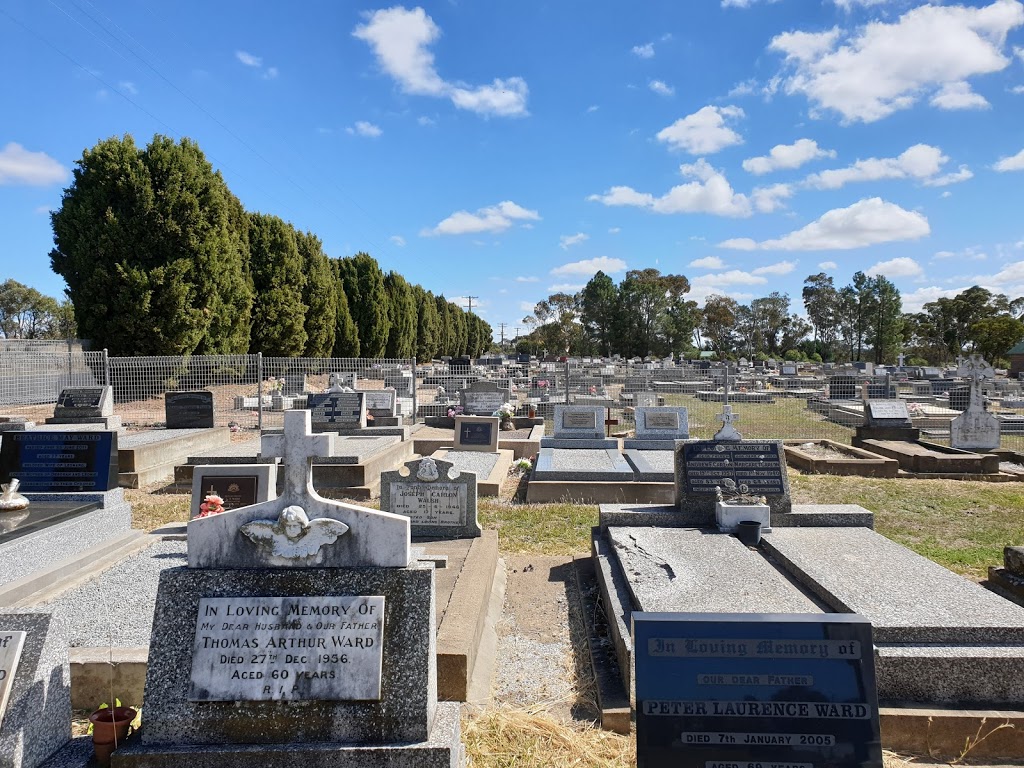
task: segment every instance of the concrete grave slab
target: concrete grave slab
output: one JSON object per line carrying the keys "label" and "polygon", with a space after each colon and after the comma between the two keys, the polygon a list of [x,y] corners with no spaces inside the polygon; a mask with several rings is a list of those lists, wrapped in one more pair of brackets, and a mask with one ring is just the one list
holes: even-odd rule
{"label": "concrete grave slab", "polygon": [[548,448],[542,447],[530,480],[545,481],[619,481],[630,482],[634,480],[634,470],[618,450],[612,449],[582,449]]}
{"label": "concrete grave slab", "polygon": [[636,480],[642,482],[657,482],[674,483],[674,453],[673,449],[663,450],[657,450],[626,448],[623,453],[636,472]]}

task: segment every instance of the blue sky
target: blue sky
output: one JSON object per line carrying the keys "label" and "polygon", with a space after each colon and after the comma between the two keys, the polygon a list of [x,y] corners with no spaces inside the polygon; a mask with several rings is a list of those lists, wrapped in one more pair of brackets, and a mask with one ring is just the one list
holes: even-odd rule
{"label": "blue sky", "polygon": [[967,3],[890,0],[659,0],[631,3],[608,0],[467,0],[400,6],[342,2],[7,0],[0,11],[0,171],[1,274],[59,296],[64,282],[49,270],[50,219],[82,150],[109,136],[130,133],[143,145],[156,133],[195,139],[247,209],[273,213],[319,235],[332,257],[367,251],[388,269],[451,299],[474,296],[474,310],[511,336],[535,302],[558,290],[578,291],[599,267],[619,281],[628,269],[652,268],[689,277],[695,299],[722,293],[744,302],[776,290],[789,293],[796,311],[804,277],[825,270],[844,286],[857,269],[887,275],[903,292],[905,311],[978,283],[1014,297],[1024,294],[1024,5],[1018,0]]}

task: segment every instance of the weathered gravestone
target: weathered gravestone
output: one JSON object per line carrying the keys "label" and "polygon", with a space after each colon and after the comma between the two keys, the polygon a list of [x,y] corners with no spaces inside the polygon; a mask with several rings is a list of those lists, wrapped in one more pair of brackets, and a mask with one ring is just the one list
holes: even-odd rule
{"label": "weathered gravestone", "polygon": [[675,451],[675,482],[676,502],[681,512],[710,524],[714,519],[718,496],[717,489],[749,497],[764,496],[773,516],[791,512],[789,485],[782,440],[743,440],[735,441],[705,440],[688,440],[677,443]]}
{"label": "weathered gravestone", "polygon": [[311,414],[311,421],[314,431],[351,430],[367,428],[365,397],[363,392],[347,392],[333,391],[322,394],[312,394],[307,396],[307,407]]}
{"label": "weathered gravestone", "polygon": [[463,416],[455,416],[454,451],[467,451],[496,452],[498,448],[500,421],[497,417],[485,417]]}
{"label": "weathered gravestone", "polygon": [[75,432],[28,431],[6,433],[0,446],[0,481],[7,483],[13,477],[19,478],[22,492],[54,492],[107,491],[118,487],[118,433],[114,431],[89,431]]}
{"label": "weathered gravestone", "polygon": [[511,399],[511,394],[509,390],[500,388],[496,382],[483,380],[474,382],[460,392],[460,402],[466,415],[490,416]]}
{"label": "weathered gravestone", "polygon": [[355,390],[358,382],[358,375],[354,372],[336,372],[330,374],[328,378],[328,385],[332,388],[343,388]]}
{"label": "weathered gravestone", "polygon": [[913,426],[906,402],[902,400],[892,400],[870,399],[866,403],[865,423],[870,426],[879,427],[885,427],[908,428]]}
{"label": "weathered gravestone", "polygon": [[714,766],[803,766],[828,765],[837,768],[882,768],[882,759],[871,624],[858,615],[666,613],[632,613],[633,646],[635,651],[637,768],[710,768]]}
{"label": "weathered gravestone", "polygon": [[481,530],[477,517],[477,476],[471,472],[459,472],[450,461],[426,457],[404,463],[404,469],[382,472],[380,507],[385,511],[409,517],[412,536],[432,538],[469,538],[481,536]]}
{"label": "weathered gravestone", "polygon": [[215,426],[213,393],[206,390],[199,391],[177,391],[165,393],[165,422],[168,429],[212,428]]}
{"label": "weathered gravestone", "polygon": [[207,495],[214,494],[222,498],[224,510],[231,510],[271,500],[276,498],[277,476],[277,464],[246,464],[196,465],[193,470],[192,491],[190,511],[190,518],[198,517],[201,513],[200,506]]}
{"label": "weathered gravestone", "polygon": [[658,450],[673,450],[675,441],[689,438],[688,425],[688,409],[684,406],[666,406],[662,407],[638,407],[635,411],[635,437],[625,439],[623,444],[625,449]]}
{"label": "weathered gravestone", "polygon": [[67,387],[62,390],[54,409],[54,416],[45,420],[47,424],[96,424],[108,429],[118,429],[121,424],[120,417],[113,414],[113,388],[109,386],[96,386],[94,387]]}
{"label": "weathered gravestone", "polygon": [[59,622],[47,613],[0,613],[0,765],[16,768],[35,768],[64,746],[71,737],[70,675],[68,661],[68,640]]}
{"label": "weathered gravestone", "polygon": [[[969,358],[961,362],[957,372],[959,376],[971,378],[969,403],[961,415],[952,420],[950,427],[950,443],[953,448],[974,451],[990,451],[998,448],[1000,444],[1000,427],[998,418],[984,410],[984,400],[981,383],[994,377],[993,368],[979,355],[973,355]],[[953,398],[953,390],[950,394],[952,408]]]}
{"label": "weathered gravestone", "polygon": [[189,522],[188,566],[163,570],[157,596],[145,691],[146,720],[142,730],[114,755],[114,767],[204,765],[224,767],[263,765],[346,766],[383,765],[408,767],[461,765],[458,704],[437,703],[433,566],[410,560],[410,521],[407,517],[322,499],[312,487],[310,457],[331,455],[332,434],[311,435],[308,411],[286,412],[283,435],[264,437],[264,454],[284,453],[284,494],[277,500]]}
{"label": "weathered gravestone", "polygon": [[555,405],[553,437],[541,437],[541,448],[549,448],[613,449],[618,447],[618,440],[605,437],[605,421],[607,410],[604,406],[583,406]]}
{"label": "weathered gravestone", "polygon": [[376,420],[381,419],[390,419],[395,417],[397,412],[397,394],[394,389],[386,388],[381,390],[358,390],[364,395],[366,411]]}

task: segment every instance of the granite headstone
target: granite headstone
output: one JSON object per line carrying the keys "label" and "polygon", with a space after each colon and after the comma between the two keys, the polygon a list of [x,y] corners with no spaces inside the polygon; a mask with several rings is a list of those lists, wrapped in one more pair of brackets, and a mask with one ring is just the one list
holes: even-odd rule
{"label": "granite headstone", "polygon": [[496,452],[498,448],[500,421],[499,417],[481,416],[464,416],[460,415],[455,417],[454,451],[469,451]]}
{"label": "granite headstone", "polygon": [[165,422],[168,429],[212,428],[215,426],[213,393],[207,390],[197,391],[174,391],[165,393]]}
{"label": "granite headstone", "polygon": [[307,407],[311,413],[311,421],[314,428],[319,431],[337,430],[366,429],[366,416],[365,395],[361,392],[329,392],[322,394],[312,394],[307,396]]}
{"label": "granite headstone", "polygon": [[28,431],[6,433],[0,446],[0,481],[7,483],[13,477],[20,479],[22,492],[56,492],[107,491],[118,487],[118,436],[116,431]]}
{"label": "granite headstone", "polygon": [[382,510],[409,517],[413,536],[436,538],[469,538],[481,536],[481,530],[477,517],[477,476],[471,472],[459,472],[450,461],[428,457],[406,462],[403,469],[381,473],[381,494],[380,505]]}
{"label": "granite headstone", "polygon": [[697,515],[708,515],[713,521],[718,489],[754,497],[764,496],[773,515],[790,513],[791,505],[787,469],[782,440],[739,440],[735,441],[687,440],[675,444],[675,490],[677,503],[681,510]]}

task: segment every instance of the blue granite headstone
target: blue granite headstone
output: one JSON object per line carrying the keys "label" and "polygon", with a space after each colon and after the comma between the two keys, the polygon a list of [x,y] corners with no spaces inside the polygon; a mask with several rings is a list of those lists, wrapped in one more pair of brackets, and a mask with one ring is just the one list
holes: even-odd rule
{"label": "blue granite headstone", "polygon": [[881,768],[882,760],[871,624],[857,614],[739,614],[634,612],[631,616],[635,663],[637,768],[707,768],[737,766],[804,768],[827,765],[833,768]]}
{"label": "blue granite headstone", "polygon": [[21,480],[21,492],[59,492],[106,491],[118,487],[118,454],[117,431],[103,431],[59,432],[55,431],[6,432],[0,450],[0,481],[6,483],[13,477]]}

